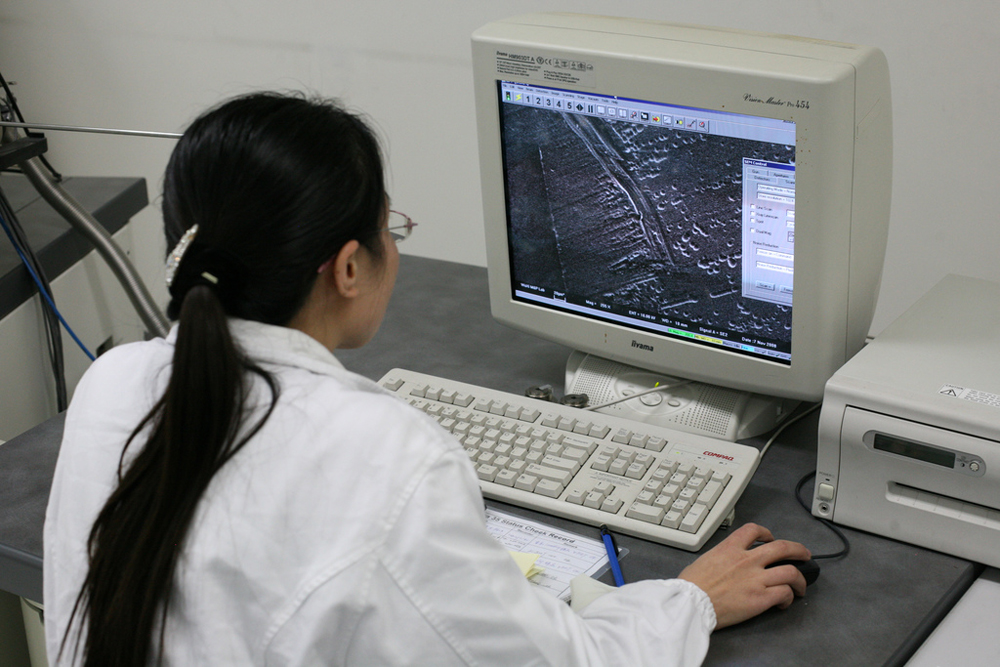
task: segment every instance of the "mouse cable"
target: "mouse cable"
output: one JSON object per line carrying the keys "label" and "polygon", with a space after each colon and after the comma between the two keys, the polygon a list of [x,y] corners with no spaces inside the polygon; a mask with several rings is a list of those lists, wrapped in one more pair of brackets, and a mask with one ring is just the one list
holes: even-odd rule
{"label": "mouse cable", "polygon": [[766,442],[760,451],[759,457],[762,459],[770,447],[784,431],[788,427],[796,423],[819,408],[823,404],[817,403],[811,406],[797,415],[788,419],[777,428]]}
{"label": "mouse cable", "polygon": [[[813,517],[828,528],[840,539],[843,544],[843,548],[839,551],[831,554],[817,555],[812,556],[813,560],[841,558],[847,556],[850,551],[850,544],[845,534],[835,525],[831,521],[818,517]],[[801,490],[806,483],[816,475],[816,471],[812,470],[800,479],[795,488],[795,496],[800,505],[811,515],[811,509],[801,497]]]}

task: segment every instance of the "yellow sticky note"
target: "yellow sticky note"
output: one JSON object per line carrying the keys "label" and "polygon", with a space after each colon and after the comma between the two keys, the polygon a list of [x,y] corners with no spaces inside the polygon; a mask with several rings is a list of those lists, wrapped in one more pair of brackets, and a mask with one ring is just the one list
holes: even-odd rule
{"label": "yellow sticky note", "polygon": [[537,567],[535,563],[540,556],[537,554],[532,554],[510,551],[512,557],[524,576],[529,579],[537,574],[542,572],[543,568]]}

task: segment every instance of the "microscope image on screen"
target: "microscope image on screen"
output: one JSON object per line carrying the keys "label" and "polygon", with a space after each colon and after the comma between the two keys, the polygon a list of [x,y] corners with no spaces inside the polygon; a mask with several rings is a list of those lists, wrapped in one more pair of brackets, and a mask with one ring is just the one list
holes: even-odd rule
{"label": "microscope image on screen", "polygon": [[[745,186],[747,162],[789,170],[784,182],[759,175],[756,180],[775,182],[775,192],[790,192],[789,227],[794,225],[794,140],[788,145],[714,132],[718,120],[699,120],[694,108],[685,116],[643,110],[642,106],[611,100],[601,106],[569,102],[563,111],[530,104],[500,103],[513,287],[530,301],[537,296],[585,309],[588,316],[609,319],[671,335],[725,340],[734,351],[770,350],[787,359],[791,351],[791,245],[794,232],[781,229],[783,247],[768,244],[767,218],[779,218],[766,203],[750,202]],[[748,232],[775,256],[788,258],[785,284],[786,304],[748,296],[745,243]]]}

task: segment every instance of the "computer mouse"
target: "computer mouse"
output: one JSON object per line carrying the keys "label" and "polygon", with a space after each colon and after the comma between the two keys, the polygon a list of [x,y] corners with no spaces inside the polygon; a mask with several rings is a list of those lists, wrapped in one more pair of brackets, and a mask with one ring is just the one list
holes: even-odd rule
{"label": "computer mouse", "polygon": [[807,560],[785,560],[777,561],[768,566],[768,568],[783,565],[793,565],[803,574],[807,586],[812,585],[816,580],[820,573],[820,565],[815,561],[811,559]]}

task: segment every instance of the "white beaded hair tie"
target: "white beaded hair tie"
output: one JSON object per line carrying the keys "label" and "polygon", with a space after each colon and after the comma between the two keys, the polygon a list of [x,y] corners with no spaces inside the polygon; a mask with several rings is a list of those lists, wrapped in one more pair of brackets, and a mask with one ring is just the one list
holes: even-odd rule
{"label": "white beaded hair tie", "polygon": [[198,228],[197,223],[187,230],[181,238],[175,247],[167,257],[165,273],[166,284],[168,288],[171,286],[180,263],[187,249],[197,234]]}

